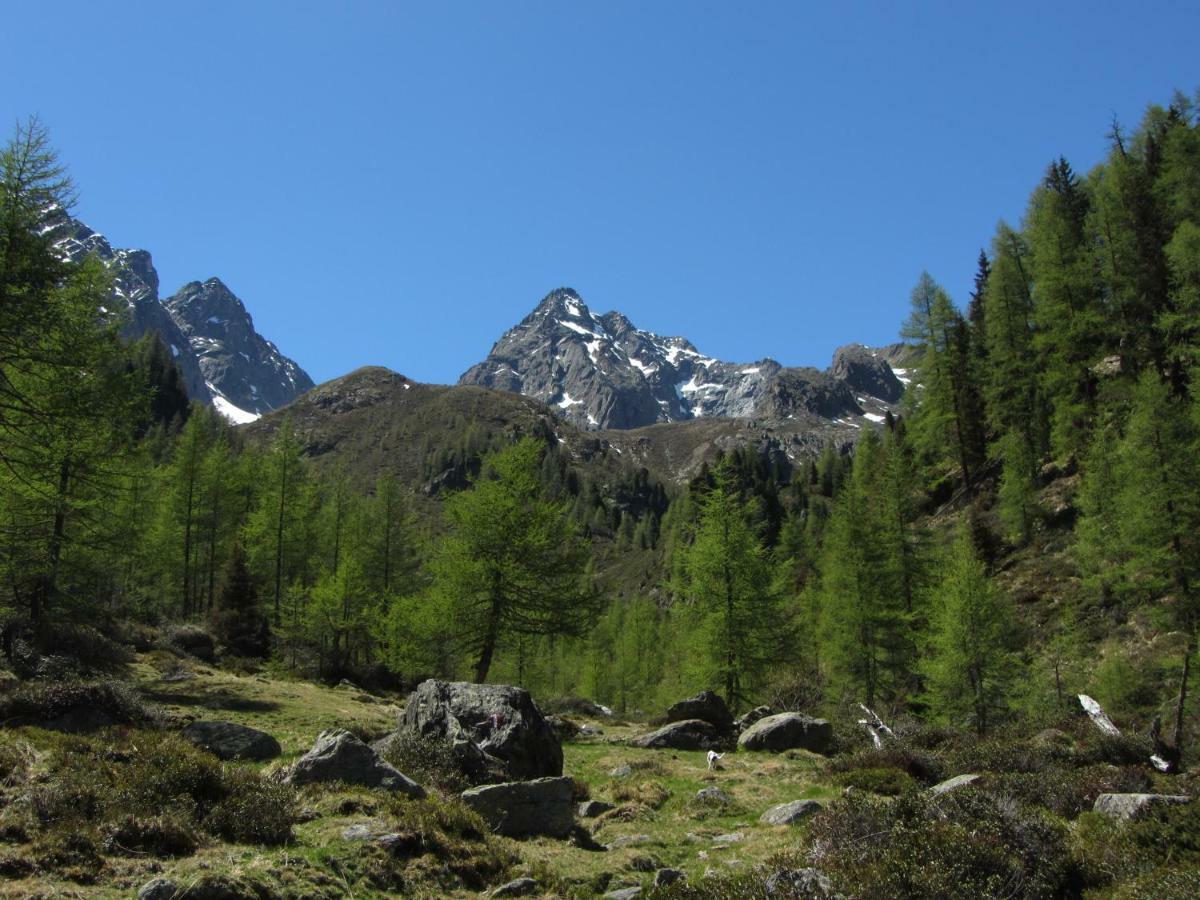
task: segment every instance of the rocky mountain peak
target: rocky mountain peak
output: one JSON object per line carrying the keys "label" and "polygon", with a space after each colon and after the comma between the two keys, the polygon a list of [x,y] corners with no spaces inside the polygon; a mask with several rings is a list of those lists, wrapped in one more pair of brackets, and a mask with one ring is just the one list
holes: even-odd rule
{"label": "rocky mountain peak", "polygon": [[68,260],[77,261],[92,253],[113,273],[112,312],[124,311],[123,336],[132,340],[149,333],[157,333],[181,370],[189,398],[213,405],[234,422],[246,422],[287,403],[313,385],[308,375],[257,333],[242,301],[217,278],[188,284],[165,302],[159,299],[159,277],[147,250],[113,248],[105,236],[59,209],[45,226],[57,249]]}
{"label": "rocky mountain peak", "polygon": [[620,311],[595,315],[575,290],[561,287],[547,295],[535,309],[496,343],[487,359],[465,372],[458,382],[509,391],[533,397],[558,408],[565,418],[584,428],[634,428],[662,422],[677,422],[705,417],[738,418],[768,417],[786,420],[802,413],[832,419],[866,416],[882,422],[884,407],[897,400],[904,389],[885,361],[866,349],[842,348],[833,372],[786,368],[768,357],[749,364],[726,363],[704,355],[687,338],[662,336],[639,329]]}
{"label": "rocky mountain peak", "polygon": [[218,278],[213,277],[203,282],[190,282],[165,301],[165,306],[182,331],[198,361],[216,406],[234,421],[247,421],[285,404],[313,386],[312,380],[295,362],[282,355],[274,344],[259,335],[243,302]]}

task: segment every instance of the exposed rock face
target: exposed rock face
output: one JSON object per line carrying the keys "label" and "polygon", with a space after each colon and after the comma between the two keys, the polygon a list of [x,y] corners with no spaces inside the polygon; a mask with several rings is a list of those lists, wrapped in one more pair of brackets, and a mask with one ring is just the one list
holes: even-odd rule
{"label": "exposed rock face", "polygon": [[92,253],[111,270],[114,280],[110,313],[124,312],[123,336],[131,339],[157,332],[180,370],[189,398],[215,407],[233,421],[249,421],[266,412],[281,407],[314,385],[311,380],[294,362],[281,355],[275,346],[258,335],[242,303],[216,278],[188,285],[164,303],[159,299],[159,279],[150,254],[146,250],[114,249],[105,236],[63,213],[51,226],[56,248],[69,260],[77,261]]}
{"label": "exposed rock face", "polygon": [[303,784],[334,781],[403,793],[418,799],[425,796],[425,790],[394,767],[382,760],[374,750],[349,732],[336,730],[323,732],[319,735],[312,749],[295,763],[286,780],[293,784]]}
{"label": "exposed rock face", "polygon": [[282,752],[277,740],[266,732],[250,727],[234,723],[218,721],[198,721],[190,724],[183,730],[182,736],[191,743],[212,753],[222,760],[244,759],[260,761],[274,758]]}
{"label": "exposed rock face", "polygon": [[410,695],[399,730],[450,742],[465,774],[476,783],[538,778],[561,775],[563,758],[560,740],[525,690],[511,686],[430,680],[423,683]]}
{"label": "exposed rock face", "polygon": [[806,368],[789,369],[768,358],[749,364],[726,363],[701,354],[685,337],[665,337],[639,330],[622,313],[593,314],[575,291],[562,287],[548,294],[532,313],[498,340],[487,358],[463,374],[458,382],[520,393],[559,408],[565,418],[582,427],[621,429],[710,417],[786,419],[801,414],[814,414],[828,419],[875,416],[871,421],[881,421],[883,407],[898,400],[903,388],[884,360],[864,348],[843,348],[832,372]]}
{"label": "exposed rock face", "polygon": [[1141,793],[1106,793],[1098,796],[1094,805],[1094,811],[1109,818],[1124,821],[1135,819],[1146,810],[1154,806],[1184,804],[1191,802],[1191,797],[1184,795],[1172,795]]}
{"label": "exposed rock face", "polygon": [[733,728],[734,720],[723,699],[712,691],[705,690],[693,697],[682,700],[672,705],[666,712],[665,718],[668,723],[694,719],[703,720],[721,731],[728,731]]}
{"label": "exposed rock face", "polygon": [[467,790],[461,796],[464,803],[479,813],[492,829],[501,834],[514,837],[537,835],[566,837],[574,826],[573,782],[569,777],[552,777],[520,782],[485,785]]}
{"label": "exposed rock face", "polygon": [[774,713],[770,706],[760,705],[750,710],[738,718],[734,724],[736,729],[739,733],[745,730],[756,722]]}
{"label": "exposed rock face", "polygon": [[823,807],[819,802],[812,800],[799,800],[773,806],[761,815],[759,821],[771,825],[792,825],[820,811]]}
{"label": "exposed rock face", "polygon": [[853,391],[874,397],[889,403],[895,403],[900,400],[905,387],[888,363],[878,352],[861,345],[848,345],[836,349],[830,371],[831,376],[846,383]]}
{"label": "exposed rock face", "polygon": [[274,344],[259,335],[245,306],[218,277],[202,282],[191,282],[165,301],[165,307],[179,326],[197,360],[218,408],[225,413],[221,400],[254,416],[279,408],[314,386],[310,377],[293,361],[282,355]]}
{"label": "exposed rock face", "polygon": [[698,718],[671,723],[648,734],[635,738],[630,742],[635,746],[653,749],[705,750],[718,748],[722,743],[722,735],[714,726]]}
{"label": "exposed rock face", "polygon": [[798,713],[789,712],[766,717],[753,724],[740,737],[738,741],[740,749],[779,752],[791,749],[803,749],[818,753],[826,753],[832,741],[832,728],[828,721],[809,717]]}

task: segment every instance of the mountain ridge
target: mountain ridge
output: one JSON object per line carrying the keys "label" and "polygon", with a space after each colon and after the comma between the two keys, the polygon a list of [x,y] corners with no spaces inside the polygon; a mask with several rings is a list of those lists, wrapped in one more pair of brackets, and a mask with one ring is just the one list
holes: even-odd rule
{"label": "mountain ridge", "polygon": [[858,344],[837,349],[830,370],[784,366],[768,357],[749,363],[730,363],[704,355],[684,336],[664,336],[637,328],[627,316],[615,310],[597,316],[574,289],[563,287],[550,292],[519,323],[504,333],[484,360],[464,372],[457,382],[523,394],[558,408],[564,418],[587,430],[628,429],[706,418],[763,418],[782,421],[809,412],[831,420],[865,418],[878,423],[903,395],[904,385],[884,356]]}

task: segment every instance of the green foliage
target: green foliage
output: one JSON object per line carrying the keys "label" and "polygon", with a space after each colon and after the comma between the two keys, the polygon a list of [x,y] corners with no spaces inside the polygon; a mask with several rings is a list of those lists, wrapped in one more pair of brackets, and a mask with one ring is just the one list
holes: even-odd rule
{"label": "green foliage", "polygon": [[448,741],[416,734],[409,731],[399,731],[389,737],[380,750],[381,756],[398,769],[422,785],[432,785],[449,794],[456,794],[467,788],[469,784]]}
{"label": "green foliage", "polygon": [[682,579],[676,588],[685,600],[701,683],[721,690],[729,703],[737,704],[749,698],[771,666],[787,659],[788,632],[778,598],[773,592],[769,555],[749,520],[750,508],[743,502],[735,486],[732,465],[723,462],[712,470],[713,486],[699,498],[699,516],[691,544],[681,553]]}
{"label": "green foliage", "polygon": [[486,457],[483,470],[470,489],[447,498],[444,513],[450,532],[439,545],[430,564],[436,595],[459,643],[473,656],[475,681],[485,681],[502,638],[524,635],[580,635],[594,621],[598,599],[592,586],[583,582],[587,548],[567,518],[565,507],[545,499],[539,480],[542,445],[527,437],[508,448]]}
{"label": "green foliage", "polygon": [[1002,712],[1018,671],[1016,658],[1011,648],[1014,642],[1014,621],[1011,603],[990,580],[977,556],[968,531],[963,528],[943,566],[943,578],[935,594],[929,653],[926,664],[930,696],[935,709],[945,718],[967,717],[982,735]]}

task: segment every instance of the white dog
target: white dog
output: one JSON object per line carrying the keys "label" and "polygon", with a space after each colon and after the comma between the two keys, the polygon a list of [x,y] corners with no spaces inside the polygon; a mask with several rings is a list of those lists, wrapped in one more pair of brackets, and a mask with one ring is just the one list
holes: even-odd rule
{"label": "white dog", "polygon": [[724,754],[719,754],[714,751],[710,750],[707,755],[708,770],[715,770],[717,767],[717,762],[723,758]]}

